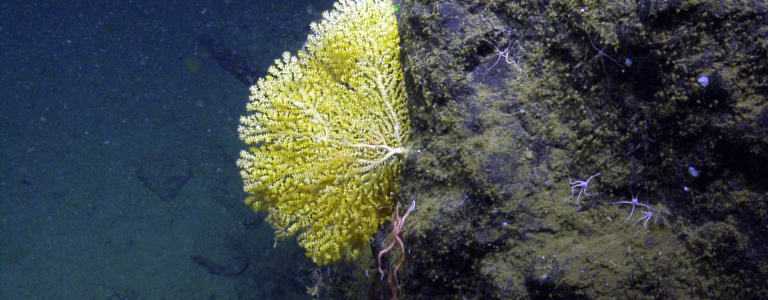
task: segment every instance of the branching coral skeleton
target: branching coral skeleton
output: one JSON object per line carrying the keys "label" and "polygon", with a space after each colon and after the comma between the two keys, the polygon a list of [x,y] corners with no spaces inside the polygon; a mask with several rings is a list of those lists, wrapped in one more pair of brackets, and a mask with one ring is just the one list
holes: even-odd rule
{"label": "branching coral skeleton", "polygon": [[356,147],[374,149],[383,149],[388,152],[382,157],[378,158],[375,160],[358,159],[357,161],[366,164],[366,166],[362,167],[361,170],[366,171],[371,169],[382,163],[386,160],[395,155],[407,153],[408,149],[403,147],[393,148],[386,145],[379,145],[359,144],[355,144],[351,147]]}
{"label": "branching coral skeleton", "polygon": [[[406,154],[410,151],[408,147],[392,147],[387,144],[388,140],[382,133],[376,130],[371,135],[374,139],[366,143],[359,143],[353,144],[344,139],[334,138],[337,134],[333,134],[331,129],[332,125],[324,120],[326,119],[314,109],[308,107],[297,100],[293,103],[307,114],[313,116],[312,121],[324,127],[324,135],[314,137],[319,141],[329,141],[342,148],[342,151],[334,157],[344,159],[362,166],[356,167],[360,172],[366,172],[377,167],[393,156],[400,154]],[[391,128],[394,134],[394,140],[389,140],[391,142],[403,145],[405,137],[401,134],[401,127],[393,107],[386,102],[387,118],[391,124],[395,124]],[[371,149],[384,154],[383,156],[379,154],[375,159],[369,159],[357,158],[355,154],[351,153],[353,148],[362,149]]]}

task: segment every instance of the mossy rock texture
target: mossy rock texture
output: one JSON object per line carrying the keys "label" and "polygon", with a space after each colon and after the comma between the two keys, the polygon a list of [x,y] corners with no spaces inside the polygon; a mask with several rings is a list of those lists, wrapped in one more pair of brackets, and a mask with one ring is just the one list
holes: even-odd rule
{"label": "mossy rock texture", "polygon": [[[401,208],[415,200],[417,207],[405,226],[406,263],[398,277],[402,299],[720,299],[725,298],[752,299],[767,294],[768,180],[763,169],[768,163],[768,19],[764,1],[452,1],[402,0],[397,5],[414,132],[412,153],[405,162],[404,182],[399,199]],[[595,174],[586,191],[570,182],[584,181]],[[612,204],[636,198],[643,205]],[[706,87],[699,82],[702,75],[709,79]]]}

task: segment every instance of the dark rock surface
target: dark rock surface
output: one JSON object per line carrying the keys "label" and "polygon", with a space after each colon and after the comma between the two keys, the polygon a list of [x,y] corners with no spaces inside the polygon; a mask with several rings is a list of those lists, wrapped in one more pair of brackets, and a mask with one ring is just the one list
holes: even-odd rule
{"label": "dark rock surface", "polygon": [[[768,54],[768,11],[763,1],[552,1],[530,2],[502,1],[427,1],[405,0],[398,3],[407,80],[415,129],[413,151],[406,163],[400,206],[415,200],[418,206],[406,225],[407,263],[399,279],[404,299],[632,299],[756,298],[767,293],[768,181],[762,169],[768,162]],[[576,204],[581,188],[568,181],[584,181],[599,172]],[[645,206],[630,207],[611,203],[632,200],[631,189]],[[688,173],[689,166],[701,172],[697,178]],[[704,87],[697,80],[706,75],[710,83]]]}

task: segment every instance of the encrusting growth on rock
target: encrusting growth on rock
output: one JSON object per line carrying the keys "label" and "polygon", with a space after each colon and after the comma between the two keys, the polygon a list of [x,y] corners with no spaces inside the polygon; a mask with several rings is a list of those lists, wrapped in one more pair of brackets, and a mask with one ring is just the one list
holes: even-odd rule
{"label": "encrusting growth on rock", "polygon": [[269,75],[250,88],[252,94],[247,109],[254,114],[241,118],[240,138],[251,146],[248,151],[242,151],[238,162],[248,195],[245,202],[255,210],[270,212],[266,220],[276,229],[276,239],[283,239],[300,232],[299,242],[317,265],[328,265],[339,261],[344,257],[356,257],[380,225],[389,219],[398,187],[402,158],[408,151],[406,144],[410,136],[410,123],[400,55],[399,40],[394,7],[390,0],[342,0],[335,4],[335,11],[323,13],[324,21],[311,24],[312,32],[304,49],[294,56],[286,52],[269,70]]}

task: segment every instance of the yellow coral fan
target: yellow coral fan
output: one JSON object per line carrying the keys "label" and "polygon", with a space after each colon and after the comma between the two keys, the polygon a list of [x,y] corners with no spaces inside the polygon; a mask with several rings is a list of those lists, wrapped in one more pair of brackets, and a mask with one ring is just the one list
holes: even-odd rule
{"label": "yellow coral fan", "polygon": [[313,34],[309,36],[304,50],[293,56],[286,52],[269,71],[269,75],[259,80],[251,89],[252,95],[247,108],[254,114],[241,118],[240,138],[253,146],[247,151],[242,151],[238,164],[249,196],[245,202],[255,210],[268,211],[267,221],[275,228],[277,240],[288,237],[300,231],[299,242],[317,265],[324,265],[339,262],[345,255],[356,258],[361,247],[367,244],[379,225],[388,219],[397,187],[402,156],[409,151],[405,144],[411,135],[402,66],[399,60],[399,38],[392,0],[342,0],[335,4],[335,11],[323,13],[324,20],[319,24],[312,23]]}

